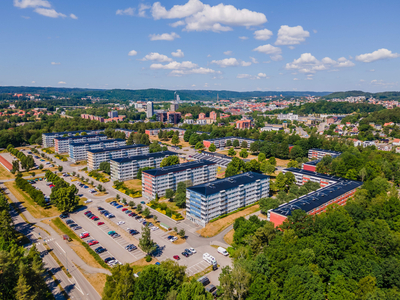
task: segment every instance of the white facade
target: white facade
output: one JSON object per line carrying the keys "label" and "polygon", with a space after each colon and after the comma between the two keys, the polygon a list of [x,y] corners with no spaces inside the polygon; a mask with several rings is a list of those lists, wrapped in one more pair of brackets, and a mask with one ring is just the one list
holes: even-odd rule
{"label": "white facade", "polygon": [[147,102],[146,109],[146,116],[147,118],[151,118],[154,114],[153,106],[153,102],[149,102],[151,101]]}
{"label": "white facade", "polygon": [[89,136],[81,136],[65,138],[55,138],[54,140],[55,152],[59,154],[62,153],[67,153],[69,150],[69,144],[72,143],[80,143],[97,141],[106,140],[108,136],[104,135],[91,135]]}
{"label": "white facade", "polygon": [[85,132],[89,135],[93,135],[101,133],[99,132],[104,132],[104,130],[94,130],[90,131],[77,131],[63,132],[47,133],[43,133],[42,136],[42,142],[43,148],[53,147],[54,145],[54,139],[59,137],[68,136],[73,136],[76,134],[80,134],[84,132]]}
{"label": "white facade", "polygon": [[291,113],[287,113],[289,114],[278,114],[278,120],[288,120],[292,121],[294,120],[298,120],[299,116],[295,114]]}
{"label": "white facade", "polygon": [[87,160],[87,151],[90,150],[121,147],[127,144],[125,140],[117,139],[113,139],[115,140],[108,140],[95,142],[81,143],[76,143],[78,144],[71,143],[69,146],[69,153],[70,159],[74,162],[80,161]]}

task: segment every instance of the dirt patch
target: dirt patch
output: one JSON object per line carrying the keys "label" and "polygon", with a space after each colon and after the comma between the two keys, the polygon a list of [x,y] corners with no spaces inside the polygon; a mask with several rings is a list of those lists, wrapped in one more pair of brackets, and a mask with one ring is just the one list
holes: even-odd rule
{"label": "dirt patch", "polygon": [[71,167],[78,167],[87,165],[87,161],[79,161],[81,162],[77,162],[73,164],[71,164]]}
{"label": "dirt patch", "polygon": [[267,216],[261,213],[257,216],[261,219],[267,220],[269,218]]}
{"label": "dirt patch", "polygon": [[103,196],[108,194],[108,192],[99,192],[95,194],[93,195],[95,196],[99,196],[97,197]]}
{"label": "dirt patch", "polygon": [[4,184],[7,188],[17,199],[29,212],[34,218],[44,218],[53,217],[58,216],[59,212],[56,207],[44,208],[35,203],[31,197],[24,192],[18,188],[16,186],[15,182],[5,182]]}
{"label": "dirt patch", "polygon": [[259,210],[259,204],[252,206],[243,210],[228,216],[211,223],[209,223],[203,228],[197,231],[201,236],[206,237],[213,237],[233,223],[237,218],[253,213]]}
{"label": "dirt patch", "polygon": [[227,233],[224,237],[224,240],[227,244],[232,245],[233,241],[234,229],[233,229]]}
{"label": "dirt patch", "polygon": [[132,189],[141,190],[142,188],[142,181],[138,179],[134,179],[130,180],[124,181],[124,184],[127,188]]}
{"label": "dirt patch", "polygon": [[286,167],[290,160],[285,160],[276,158],[277,166]]}
{"label": "dirt patch", "polygon": [[95,274],[88,273],[84,270],[75,264],[75,265],[81,272],[89,282],[101,296],[106,282],[107,276],[106,274],[100,273],[93,273]]}
{"label": "dirt patch", "polygon": [[[171,143],[171,139],[167,141],[162,140],[162,141],[159,140],[158,137],[159,136],[150,136],[150,141],[159,141],[162,143],[167,144],[171,146],[176,146]],[[190,144],[189,143],[184,141],[183,138],[180,137],[180,143],[176,145],[178,146],[181,145],[183,147],[190,147]]]}
{"label": "dirt patch", "polygon": [[116,200],[115,198],[109,198],[104,201],[108,203],[109,203]]}

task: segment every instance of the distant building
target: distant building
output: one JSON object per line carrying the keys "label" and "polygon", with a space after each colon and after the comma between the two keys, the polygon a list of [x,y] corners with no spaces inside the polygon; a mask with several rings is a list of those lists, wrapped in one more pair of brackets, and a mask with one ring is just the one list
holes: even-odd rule
{"label": "distant building", "polygon": [[153,106],[153,102],[149,102],[151,101],[147,102],[146,109],[146,116],[147,118],[151,118],[152,117],[154,113]]}
{"label": "distant building", "polygon": [[218,148],[225,147],[226,144],[228,140],[231,141],[232,144],[234,140],[238,140],[240,146],[243,141],[247,142],[248,148],[250,148],[250,145],[257,140],[247,138],[243,138],[234,136],[231,136],[229,137],[218,138],[203,140],[203,145],[208,148],[213,143]]}
{"label": "distant building", "polygon": [[70,159],[74,162],[80,161],[87,160],[87,151],[90,150],[94,150],[110,148],[121,147],[125,145],[126,145],[126,140],[122,139],[108,139],[108,140],[88,142],[78,143],[70,143],[69,146],[69,153]]}
{"label": "distant building", "polygon": [[156,115],[156,120],[159,122],[173,124],[177,124],[180,122],[181,118],[181,113],[179,112],[158,112]]}
{"label": "distant building", "polygon": [[217,180],[202,184],[193,186],[187,188],[186,213],[187,218],[193,222],[204,227],[211,220],[221,215],[229,213],[238,209],[252,204],[261,199],[269,196],[269,176],[252,172],[245,173],[233,176],[223,179]]}
{"label": "distant building", "polygon": [[266,125],[266,126],[261,128],[260,130],[263,131],[277,131],[284,130],[283,126],[281,125]]}
{"label": "distant building", "polygon": [[80,143],[98,141],[103,140],[107,140],[107,136],[105,135],[86,135],[80,136],[72,136],[55,138],[54,140],[54,144],[55,152],[59,154],[63,153],[67,153],[69,150],[69,144],[72,143]]}
{"label": "distant building", "polygon": [[237,121],[236,122],[236,128],[239,129],[250,129],[251,127],[251,120],[239,120]]}
{"label": "distant building", "polygon": [[100,132],[104,132],[104,130],[91,130],[93,131],[87,130],[83,130],[79,131],[60,132],[48,133],[43,133],[42,136],[42,142],[43,148],[53,147],[55,144],[54,145],[54,140],[55,138],[72,136],[79,135],[84,132],[89,135],[96,135],[100,133]]}
{"label": "distant building", "polygon": [[278,114],[278,120],[288,120],[292,121],[294,120],[298,120],[299,116],[295,114],[291,113],[287,114]]}
{"label": "distant building", "polygon": [[111,111],[109,112],[108,113],[108,117],[111,118],[117,118],[118,116],[118,111]]}
{"label": "distant building", "polygon": [[175,112],[178,110],[179,106],[180,105],[176,102],[172,102],[174,103],[171,103],[170,107],[170,111]]}
{"label": "distant building", "polygon": [[341,153],[341,152],[334,151],[322,149],[313,148],[308,150],[308,158],[311,159],[313,158],[318,159],[322,159],[324,156],[329,155],[333,157],[331,158],[334,158],[342,154]]}

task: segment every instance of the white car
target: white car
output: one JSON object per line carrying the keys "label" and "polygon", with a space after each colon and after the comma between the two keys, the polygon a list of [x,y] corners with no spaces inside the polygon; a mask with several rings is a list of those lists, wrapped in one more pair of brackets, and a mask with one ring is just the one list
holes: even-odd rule
{"label": "white car", "polygon": [[116,223],[118,224],[116,225],[121,225],[126,223],[124,221],[120,221]]}
{"label": "white car", "polygon": [[169,239],[170,242],[174,242],[179,239],[177,237],[173,237]]}
{"label": "white car", "polygon": [[154,226],[150,228],[152,229],[150,230],[155,231],[159,229],[157,226]]}
{"label": "white car", "polygon": [[93,201],[91,199],[87,199],[89,200],[84,201],[84,203],[91,203]]}
{"label": "white car", "polygon": [[193,248],[189,248],[189,250],[192,254],[196,253],[196,250]]}

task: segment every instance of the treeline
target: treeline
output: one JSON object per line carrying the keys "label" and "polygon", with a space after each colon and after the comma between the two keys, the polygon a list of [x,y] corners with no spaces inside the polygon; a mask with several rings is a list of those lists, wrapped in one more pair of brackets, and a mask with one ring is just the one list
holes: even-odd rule
{"label": "treeline", "polygon": [[377,99],[384,100],[395,100],[399,101],[400,99],[400,92],[388,92],[372,93],[360,91],[348,91],[344,92],[335,92],[330,94],[323,97],[325,99],[333,99],[335,98],[344,99],[348,97],[352,97],[365,96],[367,99],[372,97]]}
{"label": "treeline", "polygon": [[229,267],[224,268],[219,278],[221,291],[225,293],[222,299],[249,299],[254,300],[263,299],[302,300],[348,299],[353,300],[376,299],[400,299],[400,260],[398,254],[400,247],[400,229],[396,222],[400,217],[400,203],[397,190],[389,185],[373,196],[373,189],[365,187],[357,191],[355,197],[343,207],[335,204],[328,207],[326,212],[318,215],[311,216],[300,210],[295,210],[278,230],[271,223],[252,216],[247,221],[244,217],[237,219],[234,224],[234,246],[228,250],[234,259],[233,268]]}
{"label": "treeline", "polygon": [[[385,109],[382,105],[377,105],[365,103],[358,103],[338,102],[318,101],[315,103],[306,103],[300,106],[289,105],[289,107],[280,111],[284,114],[292,112],[296,114],[302,115],[315,114],[349,114],[353,113],[372,112]],[[269,113],[276,113],[276,111],[268,112]]]}
{"label": "treeline", "polygon": [[[22,152],[16,149],[11,145],[8,145],[6,150],[15,156],[19,159],[21,163],[21,167],[27,171],[28,171],[35,166],[35,163],[33,158],[31,154],[27,156]],[[14,173],[19,171],[19,165],[18,161],[13,161],[12,163],[13,167],[12,172]]]}
{"label": "treeline", "polygon": [[18,175],[15,181],[17,187],[24,191],[28,193],[28,195],[32,198],[34,202],[38,204],[39,206],[43,207],[47,206],[45,201],[43,192],[35,188],[26,180],[19,176]]}
{"label": "treeline", "polygon": [[48,169],[45,174],[46,179],[51,182],[56,186],[52,188],[50,197],[51,203],[55,205],[60,212],[71,212],[75,210],[79,204],[79,198],[80,197],[76,196],[78,189],[72,184],[67,183],[64,179],[55,174]]}
{"label": "treeline", "polygon": [[374,112],[366,116],[360,121],[360,125],[363,124],[368,124],[371,122],[375,122],[373,123],[383,125],[386,123],[392,122],[396,123],[400,123],[400,107],[395,107],[397,108],[383,110],[381,111]]}

